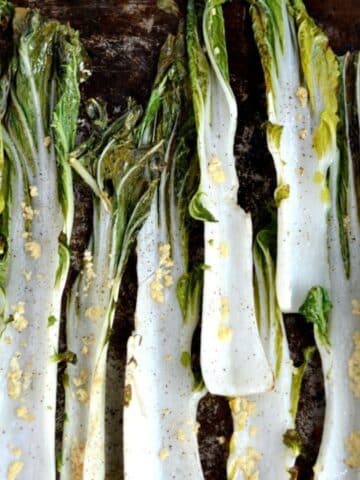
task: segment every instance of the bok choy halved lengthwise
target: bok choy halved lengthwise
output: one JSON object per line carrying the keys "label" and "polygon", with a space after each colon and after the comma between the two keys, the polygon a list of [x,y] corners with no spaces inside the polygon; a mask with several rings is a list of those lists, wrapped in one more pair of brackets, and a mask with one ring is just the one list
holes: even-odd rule
{"label": "bok choy halved lengthwise", "polygon": [[191,347],[194,330],[199,319],[202,287],[202,271],[199,267],[189,268],[189,228],[191,224],[188,212],[188,202],[194,192],[197,170],[197,160],[194,154],[196,135],[191,103],[189,99],[189,80],[186,67],[183,36],[180,32],[177,37],[169,36],[162,50],[157,78],[145,117],[143,141],[157,142],[164,137],[161,179],[152,202],[150,214],[138,236],[137,253],[138,292],[135,319],[135,330],[129,339],[126,374],[124,417],[124,447],[125,479],[136,480],[144,477],[162,480],[173,478],[197,480],[203,478],[198,449],[196,415],[198,402],[203,393],[202,386],[195,381],[191,366]]}
{"label": "bok choy halved lengthwise", "polygon": [[105,479],[105,393],[106,365],[109,337],[112,327],[119,290],[124,270],[138,231],[148,214],[156,183],[157,172],[152,171],[149,165],[159,145],[137,148],[136,129],[142,108],[130,101],[126,112],[109,126],[104,107],[96,101],[91,101],[88,110],[93,120],[94,131],[90,138],[71,155],[70,161],[73,167],[93,191],[93,230],[88,246],[83,255],[83,267],[72,288],[67,302],[66,327],[68,350],[76,354],[76,364],[68,364],[64,379],[66,397],[61,479]]}
{"label": "bok choy halved lengthwise", "polygon": [[255,315],[253,284],[252,239],[252,224],[250,214],[245,213],[237,203],[238,183],[233,152],[237,118],[237,105],[230,86],[222,8],[222,1],[209,0],[205,2],[190,0],[188,4],[187,29],[187,39],[193,98],[198,138],[198,153],[201,173],[200,186],[191,203],[190,209],[193,216],[204,221],[205,235],[205,263],[202,314],[201,355],[201,366],[205,384],[211,393],[232,396],[251,394],[269,390],[273,383],[273,376],[265,356],[258,332]]}
{"label": "bok choy halved lengthwise", "polygon": [[[69,153],[74,147],[80,97],[79,84],[83,67],[83,53],[77,33],[70,28],[55,21],[44,20],[38,13],[21,9],[16,11],[14,22],[14,50],[8,72],[1,77],[2,112],[1,133],[4,150],[1,154],[1,298],[0,400],[1,448],[0,478],[27,479],[34,478],[55,479],[55,421],[57,374],[56,356],[58,345],[61,297],[69,265],[69,254],[66,246],[70,238],[73,213],[72,178],[67,162]],[[4,96],[8,94],[6,106]]]}
{"label": "bok choy halved lengthwise", "polygon": [[278,184],[275,193],[275,200],[278,206],[278,230],[276,279],[279,304],[282,312],[297,312],[312,287],[318,285],[328,289],[330,280],[326,245],[327,239],[327,219],[330,203],[330,195],[327,183],[327,170],[336,157],[337,96],[339,71],[336,57],[329,47],[327,38],[308,15],[301,0],[249,0],[255,38],[261,58],[265,77],[269,120],[267,128],[268,144],[275,163]]}
{"label": "bok choy halved lengthwise", "polygon": [[341,123],[339,130],[339,159],[331,168],[331,185],[332,205],[330,219],[329,250],[330,271],[331,275],[330,302],[327,293],[316,288],[312,289],[302,309],[306,317],[316,325],[315,331],[323,365],[326,397],[326,410],[323,434],[319,455],[314,470],[315,480],[328,480],[339,479],[354,480],[359,478],[360,472],[360,276],[360,120],[360,56],[356,53],[347,55],[341,60],[342,74],[342,86],[340,100]]}
{"label": "bok choy halved lengthwise", "polygon": [[[257,236],[254,249],[255,277],[257,311],[260,333],[271,366],[275,374],[275,386],[272,391],[253,396],[232,398],[230,403],[234,424],[234,432],[230,444],[230,453],[227,467],[229,480],[245,480],[254,478],[288,480],[300,448],[300,438],[295,428],[295,420],[300,393],[302,378],[307,362],[295,370],[291,360],[282,316],[277,301],[275,284],[276,228],[270,228],[261,231]],[[311,351],[306,351],[305,359],[309,358]]]}

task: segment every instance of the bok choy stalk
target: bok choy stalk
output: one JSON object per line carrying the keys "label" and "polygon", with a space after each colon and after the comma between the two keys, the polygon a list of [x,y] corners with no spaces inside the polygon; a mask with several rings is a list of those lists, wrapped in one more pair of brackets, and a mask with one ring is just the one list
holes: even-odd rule
{"label": "bok choy stalk", "polygon": [[[252,224],[250,215],[244,212],[237,203],[238,182],[233,151],[237,117],[237,105],[230,85],[222,8],[223,1],[215,0],[197,2],[190,0],[188,4],[187,39],[194,108],[198,138],[197,146],[201,173],[200,186],[191,203],[190,210],[193,217],[204,221],[205,233],[205,261],[202,322],[201,345],[201,365],[205,384],[211,393],[232,396],[256,393],[271,389],[273,377],[265,356],[256,324],[252,272]],[[199,4],[204,8],[196,9]]]}
{"label": "bok choy stalk", "polygon": [[175,37],[169,36],[161,52],[158,74],[145,117],[143,141],[157,142],[164,137],[161,179],[152,202],[150,213],[138,236],[137,253],[138,292],[135,319],[135,330],[129,339],[127,357],[124,416],[124,445],[125,479],[136,480],[144,477],[162,480],[173,478],[184,479],[203,479],[198,450],[196,413],[198,402],[204,391],[195,381],[191,366],[191,347],[194,330],[199,319],[202,285],[202,269],[189,267],[189,230],[191,226],[188,211],[188,203],[193,193],[197,176],[197,160],[194,156],[196,137],[189,94],[183,36],[181,32]]}
{"label": "bok choy stalk", "polygon": [[[55,424],[57,369],[56,361],[62,293],[69,266],[69,253],[67,247],[70,238],[73,215],[72,176],[67,162],[69,153],[74,147],[80,97],[79,86],[84,64],[83,52],[77,33],[68,26],[45,20],[37,13],[22,9],[16,13],[14,23],[14,50],[8,74],[1,79],[1,93],[8,92],[8,98],[1,125],[2,137],[5,155],[1,160],[1,313],[0,386],[0,423],[2,427],[0,446],[3,457],[0,466],[0,477],[21,479],[38,478],[55,479]],[[5,105],[2,98],[1,107]]]}
{"label": "bok choy stalk", "polygon": [[[230,403],[234,424],[234,432],[230,445],[230,453],[228,461],[228,480],[245,480],[254,478],[285,480],[290,479],[290,473],[300,449],[300,438],[295,428],[295,420],[300,393],[301,384],[307,361],[300,367],[294,370],[289,350],[281,312],[277,302],[275,284],[275,270],[274,259],[276,255],[276,228],[270,228],[262,231],[257,235],[254,251],[257,314],[261,336],[270,365],[275,374],[275,387],[271,392],[245,397],[231,398]],[[305,358],[309,359],[310,351],[305,352]]]}
{"label": "bok choy stalk", "polygon": [[314,470],[315,480],[326,480],[339,479],[354,480],[359,478],[360,470],[360,312],[360,190],[359,182],[360,164],[360,62],[359,54],[349,54],[341,60],[342,76],[342,91],[340,97],[341,127],[339,131],[339,159],[331,168],[331,193],[333,199],[330,218],[329,251],[331,279],[330,297],[333,305],[332,309],[324,293],[315,295],[318,290],[314,287],[302,309],[309,320],[315,322],[318,344],[323,363],[326,399],[326,410],[323,434],[319,455]]}
{"label": "bok choy stalk", "polygon": [[66,327],[68,349],[76,354],[77,361],[75,365],[68,364],[65,379],[65,414],[61,479],[105,479],[105,449],[104,445],[105,429],[105,389],[107,349],[123,273],[138,231],[148,214],[156,183],[156,171],[154,177],[150,166],[158,146],[137,147],[136,130],[142,109],[130,100],[126,113],[109,125],[104,107],[94,100],[89,105],[89,113],[93,117],[94,131],[90,138],[71,155],[70,161],[73,167],[93,191],[93,231],[83,258],[83,267],[72,288],[67,302]]}
{"label": "bok choy stalk", "polygon": [[278,206],[278,229],[276,283],[279,304],[282,312],[297,312],[304,301],[309,290],[315,285],[329,288],[329,271],[326,245],[327,237],[327,219],[330,203],[330,195],[327,183],[327,170],[336,157],[337,95],[339,70],[336,58],[328,45],[328,39],[308,15],[301,0],[249,0],[255,38],[259,51],[265,76],[269,122],[267,128],[268,144],[274,160],[277,174],[277,188],[275,192],[275,200]]}

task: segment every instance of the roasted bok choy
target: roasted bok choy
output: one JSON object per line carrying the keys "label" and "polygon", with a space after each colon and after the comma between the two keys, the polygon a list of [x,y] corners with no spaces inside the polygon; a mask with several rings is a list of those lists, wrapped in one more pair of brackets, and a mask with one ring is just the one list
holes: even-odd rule
{"label": "roasted bok choy", "polygon": [[124,449],[125,479],[134,480],[145,477],[161,480],[173,478],[190,479],[203,479],[198,450],[196,413],[198,402],[203,393],[202,385],[192,372],[191,349],[193,333],[199,318],[202,288],[202,269],[189,265],[189,232],[191,225],[188,210],[189,201],[196,187],[198,162],[194,155],[196,136],[191,102],[189,98],[189,81],[185,59],[184,35],[180,32],[177,37],[169,36],[161,52],[158,73],[145,117],[141,143],[158,143],[163,137],[162,157],[159,167],[161,171],[161,179],[153,199],[150,213],[138,236],[137,253],[138,292],[135,319],[135,330],[129,339],[126,372],[124,419]]}
{"label": "roasted bok choy", "polygon": [[261,343],[255,317],[253,282],[252,239],[252,224],[250,214],[245,213],[237,203],[238,185],[233,149],[237,118],[236,101],[230,86],[222,5],[223,1],[213,0],[202,2],[188,1],[187,38],[193,100],[198,137],[197,146],[201,173],[199,189],[191,201],[190,210],[193,217],[204,221],[205,263],[202,311],[201,364],[205,384],[211,393],[232,396],[251,394],[269,390],[273,383],[273,377]]}
{"label": "roasted bok choy", "polygon": [[138,231],[148,214],[156,183],[157,171],[150,168],[153,158],[163,142],[138,148],[137,131],[141,108],[130,100],[127,111],[119,118],[109,125],[104,106],[93,100],[88,107],[89,114],[93,121],[93,132],[89,139],[70,155],[70,164],[93,191],[93,232],[83,256],[83,267],[71,290],[67,303],[66,328],[68,350],[76,355],[76,364],[68,364],[64,379],[66,394],[61,479],[83,478],[100,479],[105,478],[105,387],[108,344],[123,273]]}
{"label": "roasted bok choy", "polygon": [[312,350],[305,350],[305,360],[302,366],[295,368],[290,357],[282,315],[277,301],[275,283],[276,228],[272,227],[261,231],[257,236],[254,248],[255,276],[257,315],[261,337],[264,345],[266,354],[275,376],[275,387],[271,392],[245,397],[231,398],[230,403],[234,424],[234,431],[230,444],[230,453],[228,461],[228,480],[244,480],[252,478],[275,478],[279,480],[288,480],[301,447],[301,439],[295,427],[295,421],[303,375]]}
{"label": "roasted bok choy", "polygon": [[[45,20],[36,12],[20,9],[15,14],[13,25],[14,33],[13,50],[8,70],[1,72],[0,184],[1,236],[1,299],[0,398],[1,450],[0,479],[55,479],[55,425],[58,345],[61,299],[69,264],[68,245],[72,227],[73,211],[72,177],[68,161],[68,154],[74,147],[80,97],[79,83],[84,72],[83,53],[77,33],[69,27],[50,20]],[[9,15],[12,6],[6,2],[0,2],[0,12]]]}
{"label": "roasted bok choy", "polygon": [[330,218],[329,253],[331,284],[329,293],[316,286],[311,290],[301,310],[308,320],[315,324],[315,333],[323,365],[326,398],[326,410],[323,434],[319,455],[314,470],[315,480],[326,480],[339,479],[354,480],[359,478],[360,472],[360,304],[360,174],[360,58],[358,53],[346,55],[340,62],[342,73],[342,85],[340,95],[340,123],[338,139],[339,153],[338,161],[332,165],[330,175],[332,203]]}
{"label": "roasted bok choy", "polygon": [[277,176],[277,188],[275,192],[275,201],[278,206],[278,227],[276,281],[279,304],[282,312],[297,312],[304,301],[310,289],[316,284],[328,290],[330,283],[327,248],[328,216],[331,197],[327,182],[328,167],[336,160],[337,150],[336,142],[337,112],[337,95],[339,71],[336,58],[328,44],[328,39],[308,15],[301,0],[249,0],[255,38],[261,58],[266,83],[268,116],[267,134],[269,147],[274,160]]}

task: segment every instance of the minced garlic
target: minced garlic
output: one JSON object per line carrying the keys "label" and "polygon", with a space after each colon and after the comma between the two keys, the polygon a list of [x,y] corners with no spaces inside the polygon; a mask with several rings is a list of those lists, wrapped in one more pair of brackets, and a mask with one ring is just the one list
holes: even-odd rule
{"label": "minced garlic", "polygon": [[228,319],[230,311],[229,298],[226,296],[222,296],[221,299],[220,311],[221,319],[225,321],[226,320]]}
{"label": "minced garlic", "polygon": [[85,313],[85,317],[89,318],[90,320],[95,321],[99,320],[103,314],[103,310],[102,309],[99,305],[94,305],[96,306],[92,306],[86,309]]}
{"label": "minced garlic", "polygon": [[26,406],[21,406],[16,409],[16,413],[17,417],[28,422],[32,422],[35,420],[35,416],[31,414]]}
{"label": "minced garlic", "polygon": [[84,460],[85,446],[77,442],[73,442],[71,450],[71,480],[82,480],[83,476],[83,468]]}
{"label": "minced garlic", "polygon": [[225,324],[220,324],[219,328],[218,326],[217,336],[220,341],[224,343],[227,343],[231,341],[233,336],[233,333],[232,328]]}
{"label": "minced garlic", "polygon": [[243,398],[237,397],[233,398],[229,401],[230,408],[235,418],[236,429],[239,431],[243,430],[250,416],[254,414],[256,410],[256,403]]}
{"label": "minced garlic", "polygon": [[229,247],[227,243],[225,242],[221,242],[219,246],[219,252],[221,257],[228,257],[229,255]]}
{"label": "minced garlic", "polygon": [[352,313],[355,315],[360,315],[360,301],[356,299],[353,299],[352,302]]}
{"label": "minced garlic", "polygon": [[23,302],[18,302],[17,304],[12,306],[13,315],[13,319],[12,326],[19,332],[20,332],[24,331],[27,327],[29,322],[28,321],[24,316],[25,312],[25,303]]}
{"label": "minced garlic", "polygon": [[160,244],[158,248],[159,258],[159,265],[155,272],[154,277],[150,285],[150,295],[153,300],[158,303],[164,303],[165,300],[164,289],[169,287],[173,285],[172,270],[174,263],[171,257],[171,247],[169,243]]}
{"label": "minced garlic", "polygon": [[38,187],[33,185],[31,187],[30,185],[29,192],[31,197],[37,197],[39,195],[38,191]]}
{"label": "minced garlic", "polygon": [[350,435],[346,440],[345,445],[346,443],[346,449],[348,453],[348,456],[346,460],[346,464],[351,468],[356,469],[360,469],[360,431],[353,431]]}
{"label": "minced garlic", "polygon": [[350,380],[350,387],[355,397],[360,399],[360,330],[353,335],[354,348],[355,347],[353,352],[348,362],[348,373]]}
{"label": "minced garlic", "polygon": [[246,454],[242,456],[237,459],[237,464],[238,468],[242,471],[244,476],[244,480],[254,480],[259,478],[258,462],[260,462],[262,455],[256,450],[252,447],[247,447]]}
{"label": "minced garlic", "polygon": [[170,451],[166,448],[164,448],[159,451],[159,457],[161,461],[163,461],[167,459],[170,455]]}
{"label": "minced garlic", "polygon": [[17,476],[20,474],[23,469],[24,465],[24,463],[20,461],[16,461],[16,462],[11,463],[8,469],[7,476],[7,480],[16,480]]}
{"label": "minced garlic", "polygon": [[10,398],[14,400],[20,398],[22,391],[22,382],[23,372],[21,368],[17,357],[15,355],[10,362],[10,367],[7,376],[8,381],[7,386],[8,394]]}
{"label": "minced garlic", "polygon": [[217,156],[212,156],[212,157],[208,165],[208,170],[210,175],[212,179],[215,183],[224,183],[226,178],[225,177],[225,173],[220,158]]}
{"label": "minced garlic", "polygon": [[42,248],[40,244],[36,241],[32,240],[25,243],[25,252],[29,253],[32,258],[35,259],[39,259],[41,256],[42,252]]}
{"label": "minced garlic", "polygon": [[302,108],[306,107],[308,100],[308,91],[305,87],[301,86],[299,86],[296,91],[296,94],[295,94],[298,99],[300,104]]}

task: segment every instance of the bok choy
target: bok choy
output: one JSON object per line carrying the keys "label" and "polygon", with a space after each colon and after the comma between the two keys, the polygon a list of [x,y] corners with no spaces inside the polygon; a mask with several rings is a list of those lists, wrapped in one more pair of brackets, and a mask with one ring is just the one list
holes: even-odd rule
{"label": "bok choy", "polygon": [[190,205],[191,214],[196,218],[204,221],[205,257],[204,285],[202,311],[201,354],[201,365],[205,384],[211,393],[233,396],[257,393],[270,389],[273,382],[273,377],[264,353],[256,323],[254,302],[252,250],[252,224],[250,214],[245,213],[237,203],[238,183],[233,152],[237,118],[236,101],[230,86],[222,5],[223,1],[211,0],[200,2],[190,0],[188,4],[187,39],[194,108],[198,138],[197,146],[201,173],[200,186]]}
{"label": "bok choy", "polygon": [[249,0],[255,38],[261,58],[266,83],[268,114],[267,136],[269,148],[273,157],[277,174],[277,188],[275,192],[275,200],[278,207],[278,229],[276,283],[279,304],[282,312],[297,312],[304,301],[310,289],[316,284],[328,290],[330,283],[327,249],[327,218],[331,201],[327,181],[328,169],[336,157],[337,100],[339,70],[336,58],[328,44],[328,39],[308,15],[301,0]]}
{"label": "bok choy", "polygon": [[[14,48],[9,68],[1,78],[1,258],[1,292],[0,407],[0,422],[2,430],[0,445],[3,458],[0,465],[0,477],[6,479],[55,478],[55,424],[57,369],[56,363],[62,293],[69,266],[69,253],[67,247],[70,238],[73,215],[72,176],[67,162],[69,153],[74,147],[80,97],[79,83],[84,71],[83,51],[77,33],[68,26],[61,25],[57,21],[45,20],[36,12],[18,9],[14,21]],[[0,12],[9,12],[10,5],[2,1]]]}
{"label": "bok choy", "polygon": [[193,333],[199,318],[202,287],[202,271],[199,267],[191,268],[189,264],[189,230],[191,226],[188,211],[188,203],[193,193],[197,176],[197,160],[194,156],[196,136],[189,93],[183,34],[179,33],[177,37],[169,36],[161,52],[158,74],[145,116],[142,142],[158,142],[161,138],[165,139],[160,166],[161,170],[161,179],[153,199],[150,213],[138,236],[137,253],[138,292],[135,319],[135,330],[129,339],[127,356],[124,416],[124,444],[125,478],[129,480],[137,480],[144,477],[162,480],[173,478],[182,479],[203,479],[198,450],[196,412],[203,390],[194,377],[191,366],[191,348]]}
{"label": "bok choy", "polygon": [[73,167],[93,191],[93,232],[83,256],[83,267],[72,288],[67,302],[66,329],[68,350],[76,354],[77,363],[68,365],[64,380],[66,394],[61,479],[105,478],[105,388],[107,349],[123,273],[138,231],[148,214],[156,183],[157,172],[149,167],[160,144],[138,149],[136,134],[141,108],[130,100],[126,113],[109,125],[104,107],[95,100],[89,103],[88,111],[93,120],[94,132],[87,141],[71,154],[70,162]]}
{"label": "bok choy", "polygon": [[[270,228],[262,231],[257,235],[254,251],[256,296],[257,302],[257,314],[260,332],[268,359],[275,375],[275,386],[272,391],[253,396],[232,398],[230,403],[234,424],[234,432],[230,445],[230,453],[228,461],[228,480],[243,480],[257,478],[267,479],[288,480],[300,448],[300,438],[295,428],[295,420],[300,394],[302,378],[307,362],[295,370],[291,360],[282,316],[277,301],[275,283],[276,229]],[[304,358],[308,359],[311,352],[307,351]]]}
{"label": "bok choy", "polygon": [[360,393],[360,229],[360,188],[359,184],[360,164],[360,59],[359,54],[348,54],[341,60],[342,84],[340,99],[341,122],[338,142],[340,154],[338,160],[331,168],[331,194],[333,199],[330,218],[329,253],[331,280],[330,296],[317,288],[313,288],[303,306],[302,311],[309,320],[315,323],[315,332],[323,364],[326,399],[326,410],[323,434],[319,455],[314,470],[315,480],[326,480],[339,479],[354,480],[359,478],[360,470],[360,413],[359,409]]}

